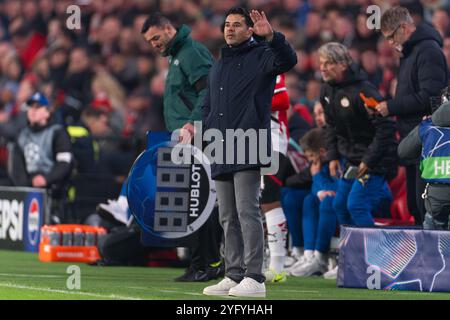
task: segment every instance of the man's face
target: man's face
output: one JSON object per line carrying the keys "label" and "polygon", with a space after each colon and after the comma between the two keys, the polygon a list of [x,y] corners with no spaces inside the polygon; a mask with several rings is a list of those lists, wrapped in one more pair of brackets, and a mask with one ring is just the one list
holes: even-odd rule
{"label": "man's face", "polygon": [[107,136],[110,132],[109,119],[107,114],[100,114],[100,115],[92,117],[86,117],[85,120],[86,125],[87,125],[91,132],[93,136],[101,137],[103,136]]}
{"label": "man's face", "polygon": [[32,126],[34,125],[43,126],[47,124],[50,117],[50,113],[49,109],[45,106],[42,106],[37,103],[33,103],[27,110],[27,116],[28,120]]}
{"label": "man's face", "polygon": [[382,30],[382,33],[385,38],[388,42],[390,46],[396,50],[396,51],[401,52],[403,48],[403,44],[408,40],[409,36],[407,36],[405,31],[407,26],[403,23],[402,23],[395,28],[388,30]]}
{"label": "man's face", "polygon": [[76,49],[71,53],[69,67],[69,71],[72,73],[81,73],[87,70],[89,67],[90,60],[85,51],[81,49]]}
{"label": "man's face", "polygon": [[321,103],[320,102],[316,102],[316,103],[314,106],[314,118],[316,125],[320,128],[324,127],[326,124],[324,111]]}
{"label": "man's face", "polygon": [[226,17],[224,28],[224,35],[226,43],[230,46],[235,46],[240,44],[244,42],[250,38],[253,34],[253,29],[249,27],[246,23],[245,19],[242,15],[236,14],[231,14]]}
{"label": "man's face", "polygon": [[324,81],[327,82],[334,81],[338,82],[342,80],[346,69],[346,66],[343,64],[331,62],[326,58],[321,56],[320,58],[319,56],[320,70],[321,74]]}
{"label": "man's face", "polygon": [[172,40],[173,36],[171,37],[169,28],[168,24],[163,27],[157,26],[151,26],[144,35],[145,40],[155,49],[161,54],[163,54],[166,50],[168,46],[168,43]]}

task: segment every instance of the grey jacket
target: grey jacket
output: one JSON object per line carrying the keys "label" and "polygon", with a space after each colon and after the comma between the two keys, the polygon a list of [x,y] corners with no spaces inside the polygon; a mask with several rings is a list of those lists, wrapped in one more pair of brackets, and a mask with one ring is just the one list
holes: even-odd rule
{"label": "grey jacket", "polygon": [[[402,140],[398,147],[398,155],[400,159],[409,160],[417,160],[420,156],[422,148],[422,143],[419,134],[419,124]],[[432,121],[434,125],[441,127],[450,127],[450,102],[447,102],[439,107],[432,115]]]}

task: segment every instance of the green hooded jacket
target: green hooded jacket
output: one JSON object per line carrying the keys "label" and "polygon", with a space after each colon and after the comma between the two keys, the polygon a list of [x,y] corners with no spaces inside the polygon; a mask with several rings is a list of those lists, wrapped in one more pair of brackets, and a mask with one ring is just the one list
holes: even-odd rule
{"label": "green hooded jacket", "polygon": [[193,123],[194,121],[202,119],[202,106],[206,91],[206,86],[197,92],[195,84],[201,78],[207,76],[214,60],[208,49],[200,43],[192,39],[189,35],[191,31],[186,25],[182,25],[177,31],[175,36],[168,48],[163,55],[168,56],[169,68],[165,85],[164,100],[164,115],[166,126],[169,131],[173,131],[180,128],[188,122]]}

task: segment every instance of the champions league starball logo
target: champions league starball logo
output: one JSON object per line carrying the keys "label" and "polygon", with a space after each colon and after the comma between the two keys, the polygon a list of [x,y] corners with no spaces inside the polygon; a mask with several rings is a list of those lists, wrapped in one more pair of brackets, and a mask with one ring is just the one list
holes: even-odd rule
{"label": "champions league starball logo", "polygon": [[450,279],[450,232],[446,230],[430,230],[397,228],[365,228],[341,226],[340,255],[338,277],[337,283],[339,287],[376,289],[387,290],[407,290],[437,292],[450,292],[450,285],[448,279]]}
{"label": "champions league starball logo", "polygon": [[216,198],[215,184],[211,177],[210,165],[206,156],[197,147],[187,144],[183,149],[182,157],[190,156],[191,161],[178,164],[172,161],[172,151],[177,142],[171,141],[166,141],[146,150],[138,157],[129,174],[127,188],[127,196],[130,210],[143,230],[157,237],[167,239],[178,239],[188,236],[199,229],[209,217],[213,209]]}

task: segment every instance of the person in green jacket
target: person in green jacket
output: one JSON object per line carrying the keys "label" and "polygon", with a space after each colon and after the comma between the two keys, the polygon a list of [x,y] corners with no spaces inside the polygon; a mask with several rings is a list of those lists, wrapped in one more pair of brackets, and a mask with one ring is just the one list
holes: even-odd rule
{"label": "person in green jacket", "polygon": [[[212,55],[206,47],[190,37],[190,28],[184,24],[177,28],[162,14],[155,12],[150,15],[144,23],[141,31],[146,41],[163,56],[168,56],[169,68],[165,85],[164,100],[164,116],[167,130],[174,131],[180,128],[180,139],[182,143],[190,143],[194,133],[194,121],[201,121],[203,113],[202,107],[206,92],[207,78],[211,67],[214,61]],[[218,220],[218,213],[216,209],[197,233],[197,237],[192,239],[189,248],[191,252],[191,263],[185,274],[175,279],[177,281],[188,281],[199,282],[208,281],[223,276],[224,270],[223,265],[220,260],[219,246],[222,235],[222,230]]]}
{"label": "person in green jacket", "polygon": [[146,41],[163,56],[167,56],[169,63],[169,69],[166,81],[164,96],[164,115],[166,126],[169,131],[174,131],[177,129],[186,129],[189,133],[193,134],[193,123],[202,119],[202,111],[201,107],[206,93],[206,86],[208,73],[214,61],[212,56],[208,49],[202,44],[194,40],[190,36],[190,27],[183,25],[176,29],[169,20],[159,13],[152,13],[144,23],[141,31]]}

